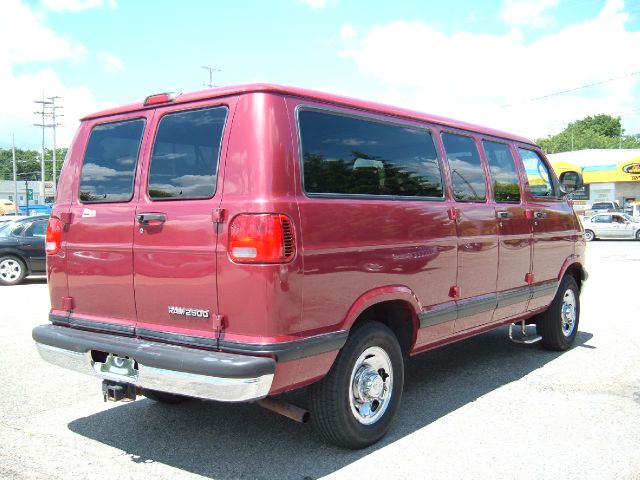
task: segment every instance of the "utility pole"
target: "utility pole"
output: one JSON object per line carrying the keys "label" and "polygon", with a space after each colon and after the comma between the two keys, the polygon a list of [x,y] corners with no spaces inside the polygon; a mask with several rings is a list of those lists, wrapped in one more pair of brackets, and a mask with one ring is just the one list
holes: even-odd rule
{"label": "utility pole", "polygon": [[38,126],[42,128],[41,170],[40,195],[42,197],[42,201],[44,202],[45,194],[44,186],[45,174],[45,128],[48,126],[45,122],[46,108],[52,104],[52,102],[45,100],[44,91],[42,100],[37,100],[33,102],[41,105],[42,110],[33,113],[41,116],[41,124],[34,124],[34,126]]}
{"label": "utility pole", "polygon": [[202,85],[209,88],[213,88],[218,86],[219,85],[214,85],[212,81],[213,73],[214,71],[219,72],[222,70],[215,68],[212,66],[202,66],[202,68],[208,70],[209,74],[209,83]]}
{"label": "utility pole", "polygon": [[52,96],[47,99],[50,100],[51,104],[50,108],[51,112],[46,115],[52,118],[52,123],[48,126],[52,128],[53,132],[53,141],[52,172],[53,188],[54,196],[57,189],[56,172],[57,168],[56,149],[56,127],[62,125],[61,123],[57,123],[57,117],[64,116],[61,114],[57,114],[56,110],[64,107],[55,104],[56,100],[62,98],[58,96]]}
{"label": "utility pole", "polygon": [[19,202],[17,182],[17,168],[16,164],[15,143],[15,135],[12,135],[12,154],[13,170],[14,192],[14,202],[17,208],[19,208]]}

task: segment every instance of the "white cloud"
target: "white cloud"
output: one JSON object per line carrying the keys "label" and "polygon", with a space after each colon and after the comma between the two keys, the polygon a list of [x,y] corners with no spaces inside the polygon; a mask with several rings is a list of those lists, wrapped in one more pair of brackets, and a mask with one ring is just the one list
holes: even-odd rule
{"label": "white cloud", "polygon": [[[627,77],[622,80],[537,101],[529,101],[534,98],[640,70],[640,56],[628,54],[640,50],[640,31],[628,31],[625,26],[626,17],[622,0],[608,0],[599,15],[592,20],[566,27],[552,34],[529,42],[517,28],[503,35],[474,34],[462,32],[446,34],[421,21],[399,21],[377,26],[343,43],[342,55],[353,60],[361,73],[382,85],[384,95],[376,99],[410,108],[462,119],[534,137],[558,132],[562,127],[561,123],[600,113],[618,114],[637,108],[637,98],[633,95],[640,87],[640,76]],[[635,129],[626,126],[627,131],[640,131],[640,121]]]}
{"label": "white cloud", "polygon": [[9,0],[2,3],[2,14],[0,18],[0,61],[22,63],[34,61],[69,59],[75,59],[83,57],[86,53],[86,48],[79,43],[62,37],[50,29],[44,26],[42,17],[31,9],[28,5],[23,4],[18,0]]}
{"label": "white cloud", "polygon": [[[65,116],[60,119],[64,125],[57,130],[57,146],[68,146],[78,125],[78,119],[90,112],[106,108],[112,105],[97,102],[89,88],[81,85],[66,85],[51,65],[51,62],[69,61],[74,62],[81,61],[87,57],[87,50],[81,43],[60,35],[47,26],[44,15],[18,0],[7,0],[2,3],[2,16],[0,16],[0,82],[4,96],[0,113],[0,145],[7,146],[11,141],[11,134],[15,133],[17,147],[32,148],[39,145],[41,137],[39,130],[32,125],[40,120],[32,113],[40,108],[33,102],[45,96],[61,96],[57,103],[65,107],[58,112]],[[49,128],[46,134],[47,147],[51,147],[51,132]]]}
{"label": "white cloud", "polygon": [[96,56],[101,63],[104,70],[108,73],[114,74],[122,72],[124,69],[124,65],[123,61],[116,56],[112,54],[108,53],[100,53]]}
{"label": "white cloud", "polygon": [[343,42],[346,42],[356,37],[357,35],[357,31],[355,27],[353,25],[349,24],[345,24],[341,29],[341,38]]}
{"label": "white cloud", "polygon": [[299,1],[306,4],[312,8],[315,9],[320,9],[326,6],[329,2],[329,0],[297,0]]}
{"label": "white cloud", "polygon": [[116,0],[41,0],[41,5],[45,8],[57,12],[69,11],[74,12],[95,8],[101,8],[105,7],[114,8],[118,5]]}
{"label": "white cloud", "polygon": [[559,0],[505,0],[504,4],[505,6],[501,14],[502,19],[508,24],[514,26],[526,26],[538,28],[546,26],[552,23],[552,17],[546,13],[547,10],[558,5]]}

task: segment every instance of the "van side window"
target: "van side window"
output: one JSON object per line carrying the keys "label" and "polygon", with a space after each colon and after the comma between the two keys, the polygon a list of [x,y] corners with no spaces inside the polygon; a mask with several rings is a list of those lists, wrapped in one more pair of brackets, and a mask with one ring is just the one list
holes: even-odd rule
{"label": "van side window", "polygon": [[218,163],[223,132],[227,114],[226,106],[181,112],[167,114],[161,119],[154,144],[149,171],[148,190],[149,197],[154,200],[211,198],[215,194]]}
{"label": "van side window", "polygon": [[492,181],[494,198],[499,203],[520,203],[520,191],[518,177],[513,157],[508,146],[501,143],[486,140],[482,142],[488,163]]}
{"label": "van side window", "polygon": [[443,198],[443,189],[440,168],[433,139],[427,130],[414,127],[382,123],[366,119],[312,110],[300,110],[298,116],[302,151],[305,192],[312,194],[353,194]]}
{"label": "van side window", "polygon": [[482,202],[486,201],[486,188],[485,177],[480,158],[476,145],[473,139],[466,136],[448,133],[443,133],[442,138],[446,153],[451,175],[454,198],[458,201],[467,202]]}
{"label": "van side window", "polygon": [[555,191],[551,175],[549,169],[536,152],[522,148],[518,148],[519,152],[523,162],[528,179],[530,190],[533,196],[540,197],[555,197]]}
{"label": "van side window", "polygon": [[88,141],[81,172],[79,197],[81,202],[88,203],[126,202],[132,199],[135,173],[142,135],[145,124],[145,119],[138,119],[128,121],[97,125],[93,128]]}

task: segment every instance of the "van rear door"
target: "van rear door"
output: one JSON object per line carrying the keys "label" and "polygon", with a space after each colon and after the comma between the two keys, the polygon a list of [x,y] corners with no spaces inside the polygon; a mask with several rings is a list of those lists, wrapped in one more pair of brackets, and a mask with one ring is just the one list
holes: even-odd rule
{"label": "van rear door", "polygon": [[[67,321],[78,327],[134,334],[136,315],[133,287],[133,272],[132,249],[135,209],[140,175],[139,162],[145,129],[153,116],[149,111],[85,121],[77,134],[73,149],[82,155],[81,159],[73,155],[70,163],[65,162],[64,177],[61,181],[61,189],[72,178],[69,211],[59,213],[59,207],[54,208],[54,214],[60,214],[65,222],[65,256],[69,299],[63,309],[71,312]],[[52,304],[56,306],[64,294],[62,278],[54,274],[62,269],[50,268],[50,278],[55,278],[56,292],[52,292]]]}
{"label": "van rear door", "polygon": [[222,190],[218,172],[224,171],[221,165],[222,153],[226,144],[225,127],[231,109],[228,102],[196,106],[164,107],[157,109],[152,128],[154,135],[153,142],[144,164],[145,175],[142,179],[140,197],[135,214],[135,230],[133,244],[134,283],[137,314],[136,334],[143,337],[196,344],[208,347],[217,347],[217,334],[215,321],[218,310],[216,275],[217,209],[220,204]]}

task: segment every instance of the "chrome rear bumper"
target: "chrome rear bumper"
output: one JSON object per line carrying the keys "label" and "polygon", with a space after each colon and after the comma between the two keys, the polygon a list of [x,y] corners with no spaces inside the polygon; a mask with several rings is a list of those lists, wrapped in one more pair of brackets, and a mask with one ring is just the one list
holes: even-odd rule
{"label": "chrome rear bumper", "polygon": [[[108,380],[133,384],[140,387],[199,398],[229,402],[249,401],[266,397],[271,387],[275,369],[275,360],[267,357],[256,357],[203,350],[121,336],[83,331],[54,325],[42,325],[33,329],[33,337],[40,355],[45,361],[62,367]],[[95,359],[104,359],[106,353],[118,359],[130,359],[135,368],[119,368],[107,359],[103,362]]]}

